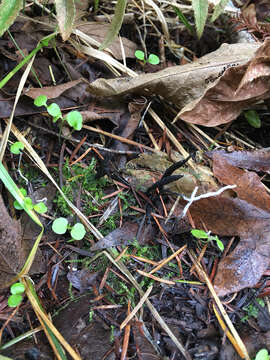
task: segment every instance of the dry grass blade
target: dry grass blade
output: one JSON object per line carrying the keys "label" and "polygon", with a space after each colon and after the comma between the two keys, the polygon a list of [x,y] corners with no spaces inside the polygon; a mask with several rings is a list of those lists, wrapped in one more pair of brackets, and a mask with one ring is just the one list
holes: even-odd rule
{"label": "dry grass blade", "polygon": [[122,323],[120,326],[120,330],[122,330],[127,324],[135,315],[142,306],[150,294],[152,290],[153,286],[151,284],[147,290],[144,295],[143,295],[138,303],[131,312]]}
{"label": "dry grass blade", "polygon": [[164,34],[165,37],[169,45],[170,43],[170,36],[168,28],[167,23],[162,12],[155,2],[151,0],[144,0],[145,4],[147,4],[153,8],[157,15],[161,24]]}
{"label": "dry grass blade", "polygon": [[173,281],[168,280],[160,278],[151,274],[145,272],[141,270],[138,269],[136,270],[139,274],[152,279],[159,282],[169,285],[175,285],[175,282]]}
{"label": "dry grass blade", "polygon": [[219,314],[217,309],[216,308],[214,304],[213,305],[213,309],[219,323],[222,329],[228,338],[231,342],[238,354],[241,358],[245,358],[245,357],[242,352],[237,343],[232,335],[228,330],[224,322]]}
{"label": "dry grass blade", "polygon": [[[152,152],[157,152],[157,150],[136,142],[120,136],[107,132],[100,129],[97,129],[93,127],[87,125],[83,125],[83,128],[87,129],[94,132],[99,133],[106,136],[116,139],[124,143],[126,143],[135,146],[140,147]],[[159,153],[159,150],[158,151]]]}
{"label": "dry grass blade", "polygon": [[73,26],[75,19],[75,5],[73,0],[55,0],[56,11],[57,15],[56,15],[61,35],[63,39],[63,41],[66,41],[69,37],[72,31]]}
{"label": "dry grass blade", "polygon": [[[128,348],[130,333],[130,328],[131,328],[130,324],[127,324],[125,328],[125,332],[123,341],[123,345],[121,355],[121,359],[119,360],[125,360],[126,358]],[[130,300],[128,303],[128,315],[130,315]]]}
{"label": "dry grass blade", "polygon": [[190,256],[193,262],[198,273],[205,281],[208,287],[210,292],[216,303],[226,323],[238,346],[243,355],[246,360],[250,360],[247,350],[245,345],[238,334],[235,328],[225,310],[219,298],[216,293],[210,280],[201,265],[197,260],[195,254],[190,254]]}
{"label": "dry grass blade", "polygon": [[[51,345],[57,358],[61,360],[65,358],[59,354],[59,350],[57,350],[57,344],[53,338],[54,335],[61,344],[68,352],[74,360],[81,360],[81,358],[72,348],[54,326],[49,318],[46,313],[42,310],[38,300],[34,294],[33,286],[30,280],[26,278],[23,278],[22,281],[25,286],[27,296],[32,306],[32,307],[36,314]],[[52,332],[53,336],[49,333]]]}
{"label": "dry grass blade", "polygon": [[159,270],[161,268],[169,262],[179,254],[185,250],[187,246],[188,245],[184,245],[171,255],[165,259],[157,266],[153,269],[151,270],[149,274],[152,274]]}
{"label": "dry grass blade", "polygon": [[120,71],[125,74],[127,74],[132,77],[134,77],[138,75],[133,71],[116,60],[106,53],[102,51],[97,50],[92,47],[90,43],[92,39],[81,31],[79,30],[73,30],[73,33],[79,37],[87,44],[87,46],[79,44],[79,43],[73,40],[69,39],[70,43],[79,51],[100,60],[105,62],[110,68],[113,72],[115,74],[119,76],[120,74],[114,70],[116,69]]}

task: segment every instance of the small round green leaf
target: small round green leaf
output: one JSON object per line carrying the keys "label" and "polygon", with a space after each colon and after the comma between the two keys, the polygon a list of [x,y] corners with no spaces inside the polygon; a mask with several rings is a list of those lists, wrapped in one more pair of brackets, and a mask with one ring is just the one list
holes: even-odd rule
{"label": "small round green leaf", "polygon": [[16,154],[20,154],[20,151],[24,149],[24,147],[23,143],[19,142],[15,142],[12,146],[11,144],[10,150],[12,153],[18,155]]}
{"label": "small round green leaf", "polygon": [[84,225],[80,223],[76,223],[72,228],[71,231],[71,235],[73,239],[78,240],[82,240],[85,235],[86,231]]}
{"label": "small round green leaf", "polygon": [[269,355],[267,349],[261,349],[257,354],[255,360],[269,360]]}
{"label": "small round green leaf", "polygon": [[141,61],[145,60],[145,56],[144,52],[140,50],[136,50],[135,53],[135,57],[139,60],[143,60]]}
{"label": "small round green leaf", "polygon": [[61,110],[57,103],[53,103],[51,104],[47,107],[48,114],[49,113],[52,117],[56,118],[57,117],[61,117]]}
{"label": "small round green leaf", "polygon": [[80,112],[75,110],[76,111],[72,111],[67,114],[66,119],[69,125],[75,129],[76,130],[81,130],[83,121],[82,116]]}
{"label": "small round green leaf", "polygon": [[244,111],[244,115],[246,119],[251,126],[255,128],[260,128],[261,126],[261,121],[259,116],[257,112],[253,110],[249,110],[245,112]]}
{"label": "small round green leaf", "polygon": [[32,210],[34,206],[31,198],[29,197],[25,197],[24,199],[24,203],[25,207],[29,210]]}
{"label": "small round green leaf", "polygon": [[193,229],[192,231],[191,229],[191,234],[195,237],[199,239],[208,239],[209,235],[204,231],[203,230]]}
{"label": "small round green leaf", "polygon": [[46,205],[42,202],[40,202],[34,205],[34,209],[37,213],[41,214],[46,213],[48,209]]}
{"label": "small round green leaf", "polygon": [[8,306],[11,307],[15,307],[19,305],[22,301],[23,298],[22,295],[18,294],[14,294],[14,295],[9,296],[8,301]]}
{"label": "small round green leaf", "polygon": [[16,295],[16,294],[20,294],[24,293],[25,289],[25,287],[22,283],[18,282],[16,283],[15,283],[11,286],[10,290],[11,294]]}
{"label": "small round green leaf", "polygon": [[147,60],[150,64],[154,65],[158,65],[160,62],[160,60],[158,56],[154,54],[150,54]]}
{"label": "small round green leaf", "polygon": [[27,196],[27,192],[26,189],[22,188],[19,189],[23,196]]}
{"label": "small round green leaf", "polygon": [[17,210],[23,210],[23,208],[17,200],[16,199],[13,203],[14,208]]}
{"label": "small round green leaf", "polygon": [[47,97],[45,95],[41,95],[37,97],[37,99],[36,97],[34,101],[34,105],[38,107],[45,106],[46,106],[47,102]]}
{"label": "small round green leaf", "polygon": [[66,232],[67,228],[68,222],[66,218],[61,217],[54,220],[52,226],[52,230],[57,234],[64,234]]}

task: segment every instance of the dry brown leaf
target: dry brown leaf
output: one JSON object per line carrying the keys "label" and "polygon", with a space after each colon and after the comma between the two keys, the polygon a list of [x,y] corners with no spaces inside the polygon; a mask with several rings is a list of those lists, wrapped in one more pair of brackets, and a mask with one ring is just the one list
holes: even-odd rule
{"label": "dry brown leaf", "polygon": [[[102,43],[106,36],[107,32],[110,28],[110,23],[89,22],[84,24],[76,26],[76,28],[94,39],[100,43]],[[134,54],[138,47],[135,43],[131,41],[124,37],[121,37],[123,45],[126,58],[134,58],[135,56]],[[119,39],[115,39],[112,43],[108,48],[113,54],[115,58],[119,60],[123,60],[120,41]]]}
{"label": "dry brown leaf", "polygon": [[240,114],[243,109],[255,103],[259,100],[265,99],[270,97],[270,84],[269,86],[270,68],[269,64],[270,58],[270,39],[267,39],[256,52],[251,60],[245,64],[229,67],[213,86],[207,90],[203,97],[196,99],[194,103],[191,103],[181,110],[178,116],[183,120],[189,122],[206,126],[214,126],[232,121]]}
{"label": "dry brown leaf", "polygon": [[121,245],[126,245],[135,238],[138,230],[138,224],[127,222],[120,228],[118,228],[113,231],[93,245],[90,250],[93,251],[99,250],[101,249],[113,247]]}
{"label": "dry brown leaf", "polygon": [[65,91],[75,86],[83,81],[82,79],[78,79],[78,80],[71,81],[66,83],[54,86],[51,86],[39,88],[30,88],[32,89],[26,91],[25,94],[33,99],[41,95],[45,95],[49,99],[57,98],[58,97]]}
{"label": "dry brown leaf", "polygon": [[259,176],[255,173],[242,170],[230,164],[220,153],[214,154],[214,164],[213,168],[214,174],[223,184],[236,184],[237,186],[234,190],[238,196],[237,198],[222,197],[222,196],[203,199],[193,204],[190,210],[196,227],[201,229],[205,225],[209,230],[219,235],[236,236],[240,236],[241,240],[238,246],[227,256],[220,262],[215,280],[215,288],[219,296],[223,296],[240,290],[246,287],[252,287],[258,282],[269,264],[270,246],[270,196],[261,182]]}
{"label": "dry brown leaf", "polygon": [[[245,64],[251,59],[255,52],[259,48],[259,44],[224,44],[217,50],[204,56],[194,63],[178,66],[170,67],[155,73],[143,74],[133,78],[99,79],[91,83],[89,87],[90,93],[99,96],[122,96],[130,93],[134,94],[150,96],[155,95],[159,95],[172,102],[181,109],[188,105],[190,111],[201,96],[202,98],[207,90],[213,87],[224,73],[225,70],[235,69],[235,65],[241,65]],[[234,86],[238,86],[237,82]]]}
{"label": "dry brown leaf", "polygon": [[258,171],[262,171],[270,174],[270,148],[266,148],[253,151],[238,151],[228,152],[224,150],[216,150],[211,152],[207,152],[206,155],[213,159],[214,154],[216,153],[220,154],[229,161],[229,163],[235,166],[240,167],[246,169]]}

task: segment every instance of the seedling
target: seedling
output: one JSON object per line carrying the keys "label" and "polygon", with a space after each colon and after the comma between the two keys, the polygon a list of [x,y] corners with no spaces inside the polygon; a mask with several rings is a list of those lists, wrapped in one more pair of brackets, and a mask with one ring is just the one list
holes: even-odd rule
{"label": "seedling", "polygon": [[11,286],[10,291],[12,295],[9,296],[8,301],[8,306],[11,307],[17,307],[21,303],[23,298],[22,294],[24,293],[25,289],[24,285],[22,283],[18,282],[16,283],[15,283]]}
{"label": "seedling", "polygon": [[138,60],[142,61],[144,65],[147,63],[151,64],[152,65],[158,65],[160,62],[160,60],[158,56],[154,54],[150,54],[147,59],[146,56],[144,52],[140,50],[136,50],[135,52],[135,56]]}
{"label": "seedling", "polygon": [[49,106],[47,103],[48,98],[44,95],[40,95],[34,100],[34,104],[39,107],[44,106],[45,106],[48,112],[53,118],[53,122],[55,123],[58,119],[62,119],[62,123],[66,120],[70,126],[75,130],[81,130],[83,121],[82,116],[80,112],[76,110],[69,112],[64,118],[63,116],[60,107],[55,103],[51,103]]}
{"label": "seedling", "polygon": [[245,112],[244,111],[244,115],[246,119],[251,126],[255,128],[260,128],[261,126],[261,121],[259,116],[257,112],[253,110],[249,110]]}
{"label": "seedling", "polygon": [[10,150],[13,154],[17,155],[21,153],[21,150],[25,149],[24,148],[24,147],[23,143],[19,142],[15,142],[15,143],[11,145]]}
{"label": "seedling", "polygon": [[261,349],[256,355],[256,356],[255,360],[268,360],[270,359],[269,354],[267,349]]}
{"label": "seedling", "polygon": [[[37,204],[33,204],[32,199],[29,197],[27,197],[27,192],[24,188],[20,188],[20,191],[24,198],[23,200],[24,204],[24,205],[28,210],[32,210],[34,209],[37,213],[41,214],[46,213],[48,209],[44,202],[38,202]],[[23,210],[24,208],[16,199],[13,203],[15,209],[19,210]]]}
{"label": "seedling", "polygon": [[222,251],[224,250],[224,246],[221,240],[216,236],[210,235],[210,232],[206,233],[205,231],[196,229],[192,229],[194,230],[191,230],[191,234],[195,237],[202,240],[205,239],[206,242],[215,241],[219,249]]}
{"label": "seedling", "polygon": [[52,225],[52,229],[56,234],[60,234],[61,235],[66,233],[67,229],[71,230],[70,231],[71,236],[73,240],[82,240],[86,233],[86,231],[84,225],[80,223],[77,223],[71,227],[70,225],[69,227],[68,220],[65,218],[62,217],[55,219]]}

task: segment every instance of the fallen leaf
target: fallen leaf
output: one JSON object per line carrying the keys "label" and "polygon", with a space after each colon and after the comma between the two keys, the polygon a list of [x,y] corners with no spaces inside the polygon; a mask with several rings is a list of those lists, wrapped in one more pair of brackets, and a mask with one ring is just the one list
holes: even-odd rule
{"label": "fallen leaf", "polygon": [[68,280],[71,282],[72,286],[79,290],[81,292],[88,290],[86,289],[92,288],[94,282],[95,282],[99,272],[91,272],[89,269],[85,268],[80,270],[74,271],[70,271],[67,275]]}
{"label": "fallen leaf", "polygon": [[236,167],[230,164],[227,159],[217,152],[214,156],[213,170],[216,177],[223,183],[227,185],[236,184],[237,186],[234,190],[238,197],[227,197],[221,196],[208,198],[197,201],[192,205],[190,209],[196,228],[202,228],[204,226],[215,234],[229,236],[240,236],[240,243],[233,251],[220,262],[214,283],[217,292],[219,296],[224,296],[232,292],[236,292],[244,288],[255,286],[269,265],[270,245],[270,196],[261,182],[259,177],[256,173],[243,170]]}
{"label": "fallen leaf", "polygon": [[93,245],[90,250],[93,251],[99,250],[101,249],[113,247],[121,245],[126,245],[133,241],[136,236],[138,229],[138,224],[127,222],[120,228],[118,228],[113,231]]}
{"label": "fallen leaf", "polygon": [[235,119],[241,112],[245,108],[259,101],[270,97],[270,88],[269,84],[270,70],[269,62],[270,58],[270,39],[266,39],[265,41],[257,51],[249,62],[236,66],[230,66],[226,71],[227,64],[224,68],[226,72],[214,82],[214,86],[209,87],[201,98],[197,98],[194,102],[189,104],[182,109],[178,115],[178,117],[185,121],[206,126],[215,126],[221,124],[227,123]]}
{"label": "fallen leaf", "polygon": [[34,99],[37,97],[41,95],[45,95],[49,99],[51,99],[59,97],[62,93],[78,84],[84,80],[81,79],[77,79],[79,80],[70,81],[66,83],[54,86],[51,86],[39,88],[32,88],[26,91],[25,94],[26,95],[31,98]]}
{"label": "fallen leaf", "polygon": [[[224,44],[217,50],[204,56],[195,62],[190,64],[170,67],[156,73],[142,74],[133,78],[98,79],[89,85],[89,92],[98,96],[120,96],[122,97],[127,94],[134,94],[148,96],[159,95],[175,104],[179,109],[191,110],[207,92],[208,89],[212,89],[215,84],[231,69],[237,69],[236,74],[241,73],[241,67],[248,63],[258,48],[260,44]],[[195,121],[190,115],[187,121],[197,122],[207,125],[206,119],[200,120],[202,115],[201,112]],[[237,88],[242,78],[238,74],[237,81],[227,85],[227,87],[233,85]],[[231,104],[223,103],[227,109],[233,108]],[[239,111],[235,111],[235,116],[239,115]],[[238,105],[240,110],[242,105]],[[217,117],[214,113],[212,117]],[[210,111],[208,116],[211,118]],[[223,121],[223,118],[218,121]],[[244,69],[242,71],[244,76]],[[211,110],[214,110],[212,106]]]}
{"label": "fallen leaf", "polygon": [[227,159],[229,163],[235,166],[240,167],[246,169],[258,171],[262,171],[270,174],[270,148],[264,148],[266,149],[261,149],[253,151],[238,151],[228,152],[224,150],[216,150],[211,152],[207,152],[206,155],[213,159],[214,154],[217,153],[221,155],[222,157]]}

